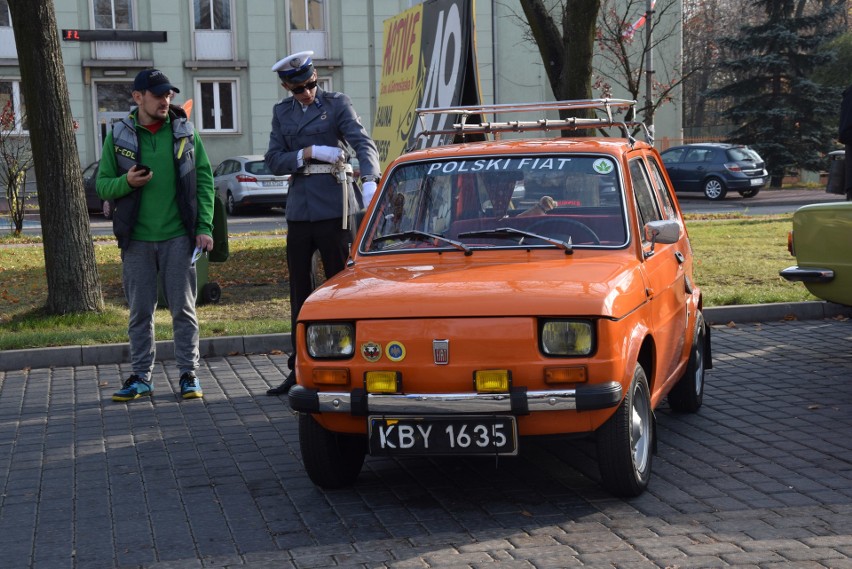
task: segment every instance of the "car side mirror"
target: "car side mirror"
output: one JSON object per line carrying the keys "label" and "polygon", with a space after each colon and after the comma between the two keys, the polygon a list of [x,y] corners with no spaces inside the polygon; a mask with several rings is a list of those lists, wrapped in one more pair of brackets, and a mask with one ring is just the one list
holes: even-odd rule
{"label": "car side mirror", "polygon": [[671,244],[676,243],[680,237],[680,224],[674,220],[655,220],[647,223],[644,228],[645,236],[645,240],[651,242],[651,249],[644,255],[647,257],[653,255],[656,243]]}

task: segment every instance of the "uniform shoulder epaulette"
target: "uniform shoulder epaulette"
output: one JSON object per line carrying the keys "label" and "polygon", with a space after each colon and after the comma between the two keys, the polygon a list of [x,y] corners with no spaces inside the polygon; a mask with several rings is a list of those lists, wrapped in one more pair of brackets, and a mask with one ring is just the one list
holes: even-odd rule
{"label": "uniform shoulder epaulette", "polygon": [[342,93],[338,92],[323,91],[322,95],[326,98],[330,98],[334,99],[339,98],[341,97]]}

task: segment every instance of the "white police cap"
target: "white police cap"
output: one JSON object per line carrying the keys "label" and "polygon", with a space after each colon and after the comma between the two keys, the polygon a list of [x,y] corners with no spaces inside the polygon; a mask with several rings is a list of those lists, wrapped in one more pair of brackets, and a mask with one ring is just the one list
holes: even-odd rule
{"label": "white police cap", "polygon": [[312,75],[314,70],[311,57],[315,53],[312,51],[303,51],[288,56],[280,60],[272,67],[272,71],[277,72],[281,80],[293,84],[300,83],[309,79]]}

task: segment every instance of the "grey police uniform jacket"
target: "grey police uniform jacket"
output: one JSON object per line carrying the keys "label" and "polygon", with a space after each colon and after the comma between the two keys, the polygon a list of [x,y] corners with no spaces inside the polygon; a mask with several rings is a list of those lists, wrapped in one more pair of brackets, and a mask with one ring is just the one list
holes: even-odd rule
{"label": "grey police uniform jacket", "polygon": [[[318,88],[315,100],[305,112],[295,97],[287,97],[273,107],[272,128],[268,150],[264,161],[275,175],[292,174],[286,208],[286,220],[291,221],[318,221],[342,217],[343,207],[342,190],[333,174],[324,173],[304,175],[304,169],[299,169],[297,155],[299,150],[312,145],[344,147],[344,141],[354,149],[359,162],[362,176],[379,175],[380,167],[376,146],[361,123],[347,95],[337,92],[325,92]],[[319,165],[325,162],[312,162]]]}

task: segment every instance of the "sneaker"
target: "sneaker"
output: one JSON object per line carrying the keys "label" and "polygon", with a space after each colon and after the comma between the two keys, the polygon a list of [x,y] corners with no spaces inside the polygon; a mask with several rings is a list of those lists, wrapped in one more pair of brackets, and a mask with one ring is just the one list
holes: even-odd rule
{"label": "sneaker", "polygon": [[114,393],[112,399],[121,402],[133,400],[145,396],[149,396],[153,393],[151,385],[143,380],[138,375],[133,374],[123,383],[123,388]]}
{"label": "sneaker", "polygon": [[200,387],[199,381],[193,372],[186,372],[181,375],[180,382],[181,392],[182,398],[186,399],[203,397],[203,393]]}

